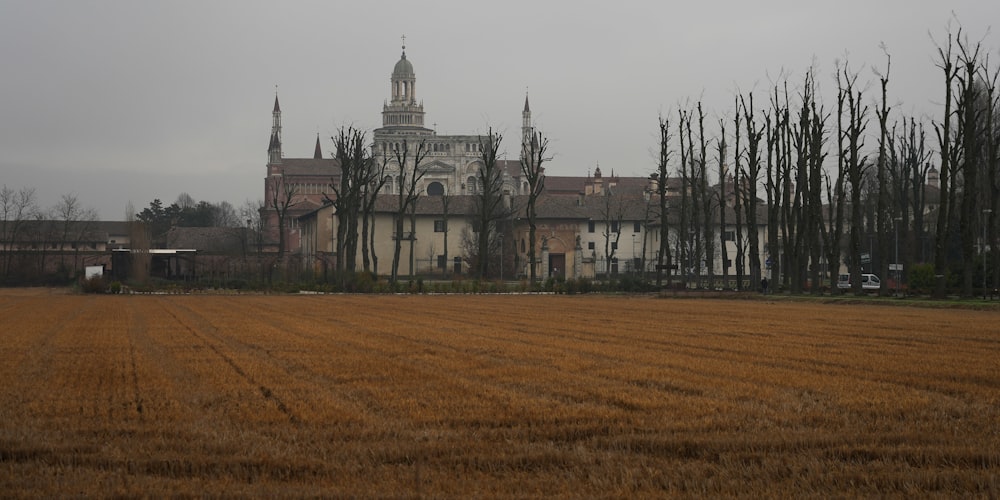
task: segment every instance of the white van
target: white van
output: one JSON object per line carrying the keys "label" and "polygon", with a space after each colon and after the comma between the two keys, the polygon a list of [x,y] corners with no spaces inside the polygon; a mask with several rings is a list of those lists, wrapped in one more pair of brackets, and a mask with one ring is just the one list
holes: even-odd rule
{"label": "white van", "polygon": [[[881,285],[879,277],[874,274],[861,274],[862,290],[879,290]],[[850,274],[840,274],[838,277],[837,289],[846,290],[851,288],[850,279]]]}

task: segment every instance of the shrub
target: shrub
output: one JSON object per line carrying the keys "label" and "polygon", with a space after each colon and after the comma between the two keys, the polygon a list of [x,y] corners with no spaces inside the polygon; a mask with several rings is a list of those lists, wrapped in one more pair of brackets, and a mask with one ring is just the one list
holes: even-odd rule
{"label": "shrub", "polygon": [[83,281],[81,288],[84,293],[105,293],[107,289],[106,283],[102,277],[98,276],[94,276]]}
{"label": "shrub", "polygon": [[110,285],[108,289],[108,292],[112,294],[120,294],[122,290],[122,286],[121,282],[117,281],[113,281]]}
{"label": "shrub", "polygon": [[935,279],[934,268],[932,264],[913,264],[910,268],[907,278],[909,291],[916,294],[924,294],[929,293],[934,289]]}

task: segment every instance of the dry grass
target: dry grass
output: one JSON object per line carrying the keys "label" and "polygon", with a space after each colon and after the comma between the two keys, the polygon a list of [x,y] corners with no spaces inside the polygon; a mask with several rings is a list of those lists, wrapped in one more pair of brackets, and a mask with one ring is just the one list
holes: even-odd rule
{"label": "dry grass", "polygon": [[0,291],[0,487],[3,496],[203,495],[416,497],[855,496],[996,496],[1000,462],[1000,317],[996,312],[740,301],[544,296],[281,296],[80,296]]}

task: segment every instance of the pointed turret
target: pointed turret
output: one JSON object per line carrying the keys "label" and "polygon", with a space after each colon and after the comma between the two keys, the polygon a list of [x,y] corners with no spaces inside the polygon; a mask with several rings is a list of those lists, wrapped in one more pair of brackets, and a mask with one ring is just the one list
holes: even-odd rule
{"label": "pointed turret", "polygon": [[526,89],[524,106],[522,114],[522,150],[521,155],[523,159],[528,159],[532,156],[531,149],[534,133],[531,123],[531,116],[527,90]]}
{"label": "pointed turret", "polygon": [[320,140],[318,132],[317,135],[314,153],[314,159],[322,159],[322,154]]}
{"label": "pointed turret", "polygon": [[280,164],[282,155],[281,150],[281,113],[278,98],[277,91],[276,91],[273,111],[272,116],[272,131],[268,151],[269,164]]}

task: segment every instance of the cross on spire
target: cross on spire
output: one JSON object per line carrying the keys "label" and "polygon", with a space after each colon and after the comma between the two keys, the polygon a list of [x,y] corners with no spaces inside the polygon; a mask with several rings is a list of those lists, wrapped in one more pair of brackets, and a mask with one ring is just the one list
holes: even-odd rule
{"label": "cross on spire", "polygon": [[406,37],[404,33],[401,37],[402,43],[402,48],[405,52],[405,39]]}

